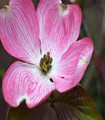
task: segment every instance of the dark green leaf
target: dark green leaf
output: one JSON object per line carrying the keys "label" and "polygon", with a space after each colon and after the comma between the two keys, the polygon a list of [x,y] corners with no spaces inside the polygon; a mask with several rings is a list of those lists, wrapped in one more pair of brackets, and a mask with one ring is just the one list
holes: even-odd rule
{"label": "dark green leaf", "polygon": [[62,94],[59,94],[58,92],[53,95],[53,105],[52,105],[55,110],[57,114],[59,119],[57,120],[103,120],[100,115],[96,109],[96,107],[94,103],[87,93],[86,94],[85,90],[79,85],[73,89],[72,90]]}
{"label": "dark green leaf", "polygon": [[25,105],[25,104],[20,105],[18,108],[10,108],[8,114],[7,120],[103,120],[100,115],[96,109],[94,102],[92,100],[85,91],[80,85],[78,85],[73,89],[65,93],[61,94],[57,92],[54,92],[51,97],[51,99],[49,98],[46,103],[44,103],[37,107],[32,109],[28,109]]}
{"label": "dark green leaf", "polygon": [[32,109],[28,109],[26,105],[24,104],[26,103],[22,103],[19,107],[15,108],[10,107],[8,111],[7,118],[7,120],[43,120],[44,117],[47,112],[48,109],[46,108],[48,108],[46,103],[44,103],[40,105],[39,106]]}

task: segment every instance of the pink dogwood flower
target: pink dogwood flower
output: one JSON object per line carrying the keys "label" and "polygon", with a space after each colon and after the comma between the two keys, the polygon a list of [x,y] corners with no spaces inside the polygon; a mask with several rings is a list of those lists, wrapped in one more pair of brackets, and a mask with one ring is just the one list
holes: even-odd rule
{"label": "pink dogwood flower", "polygon": [[36,106],[47,99],[55,89],[61,93],[69,90],[76,86],[80,81],[90,61],[92,55],[93,49],[93,44],[92,40],[88,37],[86,37],[78,41],[77,40],[80,30],[82,14],[79,6],[75,4],[66,5],[62,4],[61,0],[40,0],[36,12],[34,6],[31,0],[10,0],[8,5],[4,8],[0,10],[0,33],[1,41],[4,47],[9,54],[21,60],[22,61],[17,61],[11,65],[4,76],[2,84],[3,93],[4,97],[8,104],[13,107],[17,107],[21,101],[25,99],[27,106],[31,108]]}

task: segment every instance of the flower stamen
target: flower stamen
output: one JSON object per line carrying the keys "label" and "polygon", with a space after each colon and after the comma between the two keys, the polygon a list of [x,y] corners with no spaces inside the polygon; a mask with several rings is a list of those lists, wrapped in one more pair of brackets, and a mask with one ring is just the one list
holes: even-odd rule
{"label": "flower stamen", "polygon": [[40,63],[40,67],[42,71],[42,72],[47,73],[49,72],[52,66],[53,65],[51,65],[53,60],[50,56],[50,53],[48,51],[47,54],[44,55],[42,59],[41,57]]}

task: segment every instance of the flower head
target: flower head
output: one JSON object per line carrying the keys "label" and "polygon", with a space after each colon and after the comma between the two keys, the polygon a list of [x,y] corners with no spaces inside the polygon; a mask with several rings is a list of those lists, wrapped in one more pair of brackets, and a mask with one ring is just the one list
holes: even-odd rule
{"label": "flower head", "polygon": [[82,40],[76,41],[79,35],[82,15],[81,10],[79,6],[75,4],[70,5],[66,5],[66,6],[62,4],[61,0],[40,0],[37,10],[35,11],[32,0],[10,0],[8,6],[0,11],[0,33],[1,41],[4,47],[8,53],[23,61],[17,61],[11,65],[4,76],[2,85],[4,98],[11,106],[16,107],[20,104],[21,101],[25,99],[28,107],[31,108],[39,104],[47,99],[56,88],[61,93],[71,89],[77,85],[80,81],[88,65],[92,55],[93,49],[93,45],[92,40],[88,37],[83,38]]}

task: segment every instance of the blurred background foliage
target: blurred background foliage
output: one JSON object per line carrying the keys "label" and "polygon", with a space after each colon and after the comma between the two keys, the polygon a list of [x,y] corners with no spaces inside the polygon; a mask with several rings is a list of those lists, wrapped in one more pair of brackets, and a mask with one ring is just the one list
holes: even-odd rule
{"label": "blurred background foliage", "polygon": [[[84,76],[81,82],[84,88],[92,98],[94,100],[98,110],[100,112],[104,119],[105,119],[105,92],[103,88],[105,88],[105,67],[102,70],[101,68],[105,65],[100,63],[103,61],[105,61],[105,0],[67,0],[63,0],[63,3],[76,3],[80,5],[82,9],[83,13],[83,17],[81,31],[79,38],[81,38],[85,36],[90,36],[94,42],[94,61],[92,57],[92,59],[90,64],[87,70],[86,71]],[[6,112],[8,108],[8,106],[4,99],[2,95],[2,79],[4,74],[6,70],[15,60],[15,58],[11,57],[4,49],[0,42],[0,120],[5,120],[6,114]],[[4,7],[5,4],[9,4],[7,0],[0,0],[0,9]],[[39,1],[40,0],[33,0],[35,7],[36,7]],[[98,55],[101,62],[97,61],[98,58],[95,56],[96,54]],[[100,74],[100,70],[99,72],[100,69],[103,74]],[[96,66],[98,63],[98,69],[97,66]],[[94,66],[94,62],[95,60],[95,64]],[[97,71],[96,69],[97,67]]]}

